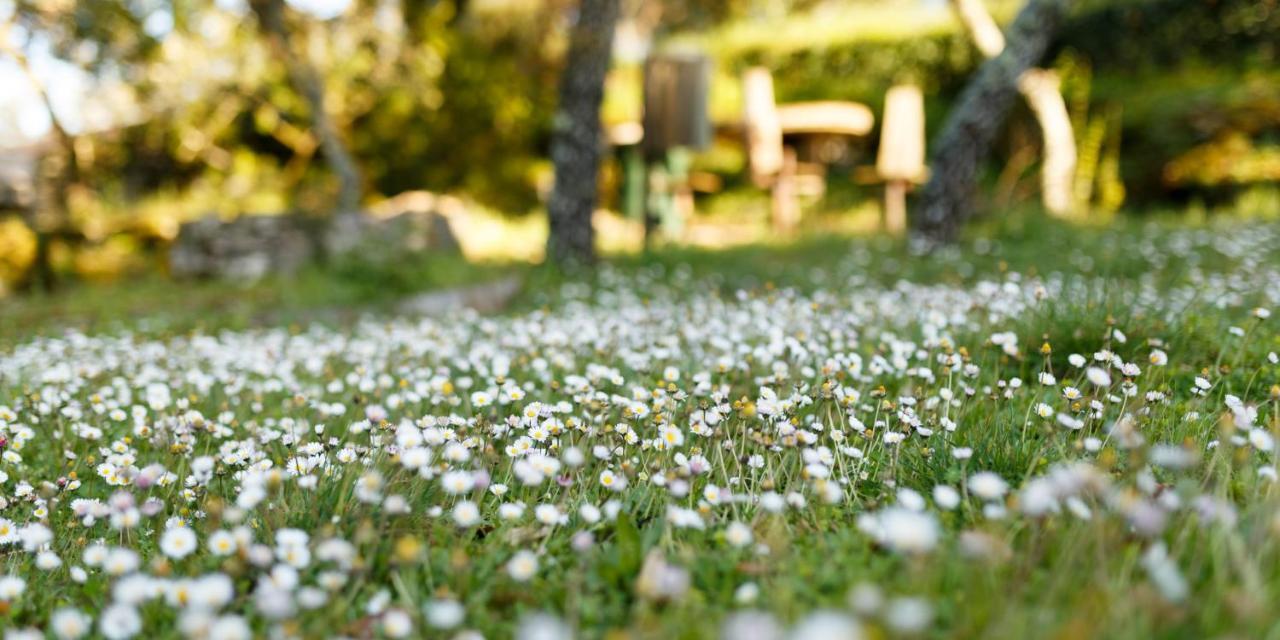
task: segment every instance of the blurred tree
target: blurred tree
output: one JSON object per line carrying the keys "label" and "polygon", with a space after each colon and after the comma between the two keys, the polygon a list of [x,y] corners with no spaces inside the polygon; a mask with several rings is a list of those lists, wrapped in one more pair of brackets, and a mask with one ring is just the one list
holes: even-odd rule
{"label": "blurred tree", "polygon": [[318,139],[327,164],[339,181],[336,209],[339,216],[358,214],[362,196],[362,184],[359,170],[326,108],[323,82],[313,67],[300,55],[293,50],[286,21],[284,0],[250,0],[249,4],[257,19],[259,27],[272,52],[286,67],[289,79],[294,89],[306,101],[310,114],[311,130]]}
{"label": "blurred tree", "polygon": [[1042,58],[1065,17],[1071,0],[1029,0],[1010,26],[1005,47],[999,54],[983,63],[953,106],[934,146],[930,178],[923,191],[914,221],[921,238],[930,246],[956,241],[961,226],[973,213],[973,198],[979,168],[986,160],[1018,92],[1018,83],[1023,74]]}
{"label": "blurred tree", "polygon": [[605,76],[610,63],[613,35],[618,14],[618,0],[582,0],[571,30],[569,48],[560,83],[560,104],[555,118],[551,154],[555,169],[555,183],[548,207],[550,226],[547,251],[548,258],[558,263],[589,262],[595,258],[592,215],[597,199],[597,180],[603,142],[600,121],[600,108],[603,96]]}
{"label": "blurred tree", "polygon": [[[43,81],[33,68],[26,53],[15,41],[14,35],[16,15],[0,24],[0,51],[14,62],[35,90],[49,117],[56,144],[56,153],[51,153],[41,160],[45,170],[37,173],[42,178],[52,164],[54,174],[48,189],[36,188],[41,197],[26,212],[24,223],[35,233],[35,252],[30,269],[18,286],[21,290],[36,287],[49,291],[56,287],[56,279],[51,260],[51,247],[54,236],[60,228],[66,225],[69,210],[67,196],[68,189],[76,179],[76,153],[74,140],[62,124]],[[45,182],[38,177],[37,182]]]}
{"label": "blurred tree", "polygon": [[[1050,69],[1032,68],[1023,73],[1017,82],[1017,88],[1026,100],[1036,118],[1041,131],[1044,157],[1041,169],[1041,198],[1045,209],[1055,215],[1065,215],[1072,212],[1077,153],[1072,124],[1060,88],[1060,80],[1056,72]],[[983,4],[983,0],[951,0],[951,4],[980,52],[988,59],[995,57],[1004,49],[1005,43],[1003,34]]]}
{"label": "blurred tree", "polygon": [[56,274],[51,261],[53,243],[57,240],[77,240],[82,235],[72,222],[72,198],[84,189],[83,170],[91,160],[92,148],[86,144],[81,152],[82,137],[67,126],[55,105],[44,77],[33,65],[29,51],[41,46],[47,57],[91,75],[119,71],[123,66],[120,61],[145,59],[155,51],[155,41],[145,32],[139,20],[121,3],[111,1],[80,3],[69,0],[15,0],[0,27],[0,53],[12,59],[28,81],[48,114],[52,142],[39,162],[36,203],[27,213],[26,222],[36,236],[36,248],[33,264],[20,286],[52,289],[56,283]]}
{"label": "blurred tree", "polygon": [[[35,205],[26,213],[25,223],[35,236],[34,258],[18,285],[53,288],[57,274],[53,262],[54,245],[73,248],[101,238],[90,232],[91,222],[80,217],[84,204],[98,200],[100,190],[98,166],[104,158],[95,138],[109,112],[116,120],[115,127],[138,117],[138,101],[149,89],[140,70],[156,58],[160,48],[140,9],[152,10],[153,5],[111,0],[78,3],[71,0],[17,0],[11,3],[0,27],[0,55],[7,54],[25,76],[48,115],[49,135],[37,164]],[[48,70],[56,67],[63,78],[75,75],[84,86],[76,88],[91,100],[83,109],[69,112],[54,99]]]}

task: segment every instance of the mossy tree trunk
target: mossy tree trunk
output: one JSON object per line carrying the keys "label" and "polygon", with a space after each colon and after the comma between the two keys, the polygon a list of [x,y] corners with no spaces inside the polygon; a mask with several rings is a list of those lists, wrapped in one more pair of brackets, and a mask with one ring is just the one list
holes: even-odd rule
{"label": "mossy tree trunk", "polygon": [[555,117],[551,154],[555,172],[555,182],[548,206],[550,229],[547,248],[548,259],[558,263],[590,263],[595,257],[592,214],[597,202],[597,179],[603,144],[600,117],[605,78],[609,65],[614,31],[619,9],[619,0],[581,0],[571,32],[569,49],[559,88],[559,107]]}

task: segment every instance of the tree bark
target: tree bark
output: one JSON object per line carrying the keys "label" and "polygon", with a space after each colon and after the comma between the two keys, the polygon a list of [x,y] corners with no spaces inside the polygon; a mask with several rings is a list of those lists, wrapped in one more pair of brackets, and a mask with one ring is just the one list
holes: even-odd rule
{"label": "tree bark", "polygon": [[558,112],[555,116],[551,153],[555,171],[555,182],[548,206],[550,229],[547,248],[547,257],[556,263],[587,262],[594,260],[594,232],[591,219],[597,200],[597,180],[602,147],[600,108],[603,97],[605,76],[609,66],[614,29],[619,9],[619,0],[581,0],[577,17],[571,31],[569,50],[560,83]]}
{"label": "tree bark", "polygon": [[[1041,186],[1042,204],[1052,215],[1069,215],[1074,210],[1073,189],[1077,156],[1074,134],[1069,114],[1060,91],[1060,83],[1057,74],[1050,70],[1036,68],[1027,70],[1018,80],[1018,89],[1026,100],[1036,118],[1042,134],[1044,160],[1041,169]],[[952,0],[952,5],[980,52],[987,58],[996,57],[1005,47],[1004,36],[981,0]]]}
{"label": "tree bark", "polygon": [[935,144],[930,179],[924,188],[915,221],[920,237],[930,246],[951,242],[957,239],[961,225],[973,214],[973,197],[979,166],[986,157],[1019,91],[1019,79],[1042,58],[1065,17],[1070,0],[1029,0],[1009,28],[1004,49],[996,56],[984,62],[957,100]]}
{"label": "tree bark", "polygon": [[358,167],[326,109],[323,81],[312,67],[294,52],[289,42],[284,16],[284,0],[250,0],[250,5],[270,49],[285,65],[290,83],[306,102],[311,115],[312,129],[319,141],[322,153],[328,166],[340,183],[335,209],[338,216],[351,216],[359,213],[362,196],[362,181]]}

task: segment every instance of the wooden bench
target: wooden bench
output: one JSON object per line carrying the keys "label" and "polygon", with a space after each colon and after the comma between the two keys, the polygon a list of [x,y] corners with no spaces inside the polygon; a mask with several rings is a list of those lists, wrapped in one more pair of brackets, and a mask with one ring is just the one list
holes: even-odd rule
{"label": "wooden bench", "polygon": [[775,229],[782,232],[793,230],[800,218],[798,196],[805,194],[821,194],[825,188],[825,167],[819,163],[799,163],[795,147],[785,144],[786,139],[837,135],[860,137],[869,134],[874,125],[874,115],[868,107],[859,103],[839,101],[820,101],[777,104],[770,72],[760,66],[746,70],[743,79],[743,124],[747,144],[749,169],[754,184],[771,190],[771,219]]}

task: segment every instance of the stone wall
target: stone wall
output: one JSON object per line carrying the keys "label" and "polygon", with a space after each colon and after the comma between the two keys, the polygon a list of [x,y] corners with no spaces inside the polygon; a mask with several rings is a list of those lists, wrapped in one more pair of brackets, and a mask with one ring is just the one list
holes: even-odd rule
{"label": "stone wall", "polygon": [[256,280],[270,273],[290,273],[317,257],[315,235],[298,215],[244,215],[229,221],[208,217],[182,225],[179,234],[170,249],[170,270],[173,276],[181,278],[212,277],[248,281]]}
{"label": "stone wall", "polygon": [[265,215],[244,215],[229,221],[209,217],[183,224],[169,252],[170,273],[177,278],[219,278],[240,281],[253,281],[269,274],[291,273],[325,255],[337,256],[352,252],[369,252],[373,255],[384,256],[413,251],[457,251],[458,245],[444,216],[432,211],[406,211],[387,217],[376,217],[366,214],[342,216],[329,221],[297,214]]}

